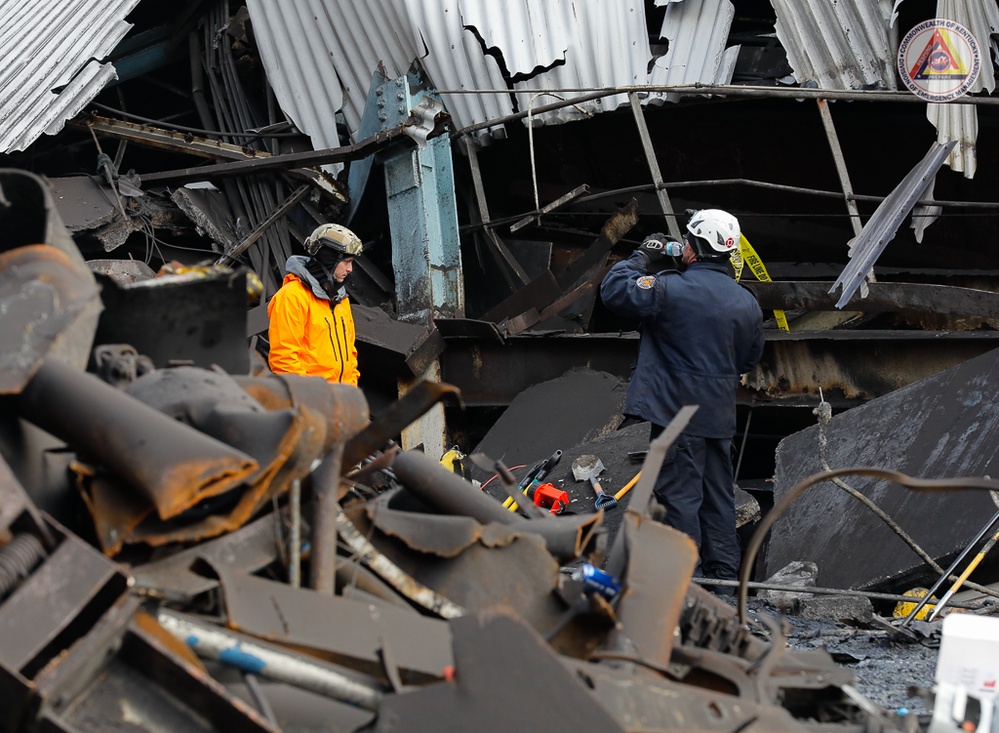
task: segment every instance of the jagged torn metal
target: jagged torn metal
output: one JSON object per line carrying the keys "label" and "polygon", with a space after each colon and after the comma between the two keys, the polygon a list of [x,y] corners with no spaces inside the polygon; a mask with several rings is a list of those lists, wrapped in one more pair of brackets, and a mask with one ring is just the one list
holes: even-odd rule
{"label": "jagged torn metal", "polygon": [[955,140],[944,144],[935,142],[921,162],[915,167],[880,205],[855,239],[851,241],[850,261],[828,292],[832,294],[838,286],[842,288],[842,293],[835,307],[841,310],[864,284],[866,276],[897,230],[903,220],[927,191],[931,191],[935,175],[955,145]]}

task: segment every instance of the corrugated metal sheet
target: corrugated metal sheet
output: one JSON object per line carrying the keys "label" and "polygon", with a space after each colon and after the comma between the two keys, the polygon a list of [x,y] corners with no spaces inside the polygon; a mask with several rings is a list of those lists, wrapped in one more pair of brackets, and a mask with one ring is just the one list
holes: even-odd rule
{"label": "corrugated metal sheet", "polygon": [[116,74],[112,65],[98,62],[111,51],[133,26],[123,20],[140,0],[50,0],[40,3],[26,3],[21,0],[0,0],[0,17],[5,18],[0,34],[0,140],[0,151],[7,153],[24,150],[43,133],[53,134],[62,129],[66,120],[76,115]]}
{"label": "corrugated metal sheet", "polygon": [[[457,0],[426,4],[418,0],[371,0],[363,4],[347,0],[297,0],[281,4],[262,0],[249,0],[247,5],[269,79],[282,108],[298,128],[310,135],[316,147],[337,147],[334,113],[341,110],[352,138],[356,135],[372,78],[380,62],[389,78],[401,77],[419,58],[434,86],[439,89],[498,88],[506,87],[494,58],[485,55],[475,35],[464,29]],[[512,111],[508,95],[460,95],[451,95],[445,100],[449,112],[459,125],[501,116]]]}
{"label": "corrugated metal sheet", "polygon": [[[418,57],[431,84],[440,92],[458,128],[508,115],[514,111],[514,94],[520,111],[554,101],[541,90],[560,89],[578,90],[649,84],[648,65],[651,59],[644,3],[639,0],[623,2],[596,2],[581,0],[519,0],[501,3],[490,0],[373,0],[364,4],[346,0],[299,0],[279,4],[262,0],[249,0],[248,7],[269,79],[286,114],[322,148],[336,144],[331,111],[341,110],[352,136],[356,134],[373,72],[380,61],[390,79],[404,74]],[[624,94],[537,116],[539,123],[557,123],[628,103]],[[678,81],[704,80],[700,73],[706,62],[702,59],[686,74]],[[710,54],[699,39],[694,48],[705,60]],[[710,5],[729,5],[728,0],[711,0]],[[735,62],[730,53],[721,66]],[[516,91],[511,93],[504,72]],[[696,9],[699,3],[685,3]]]}
{"label": "corrugated metal sheet", "polygon": [[851,2],[830,2],[826,0],[770,0],[777,17],[776,30],[798,83],[825,89],[895,89],[894,52],[888,40],[888,9],[876,0],[855,0]]}
{"label": "corrugated metal sheet", "polygon": [[[927,104],[927,119],[937,128],[939,142],[957,141],[956,147],[946,162],[952,170],[963,173],[966,178],[973,179],[977,166],[977,146],[978,124],[977,111],[973,105],[951,104]],[[953,19],[968,28],[977,40],[982,60],[980,77],[969,93],[986,90],[991,94],[995,88],[995,77],[994,66],[991,62],[991,34],[999,32],[999,7],[993,2],[968,2],[964,0],[939,0],[935,17]]]}
{"label": "corrugated metal sheet", "polygon": [[[480,0],[467,13],[469,18],[490,16],[488,44],[499,49],[514,79],[519,109],[525,110],[554,101],[553,96],[542,92],[547,89],[589,89],[647,84],[648,80],[647,67],[651,57],[644,3],[639,0],[620,0],[610,3],[579,0],[538,1],[532,0],[501,4]],[[627,95],[621,94],[568,107],[534,118],[546,124],[560,123],[628,104]],[[535,74],[521,81],[518,76]]]}
{"label": "corrugated metal sheet", "polygon": [[[703,0],[703,2],[670,2],[667,7],[660,35],[668,41],[667,53],[656,60],[649,82],[655,85],[676,85],[697,83],[716,84],[730,84],[740,46],[725,49],[735,12],[734,7],[729,0]],[[657,0],[657,5],[664,4]]]}

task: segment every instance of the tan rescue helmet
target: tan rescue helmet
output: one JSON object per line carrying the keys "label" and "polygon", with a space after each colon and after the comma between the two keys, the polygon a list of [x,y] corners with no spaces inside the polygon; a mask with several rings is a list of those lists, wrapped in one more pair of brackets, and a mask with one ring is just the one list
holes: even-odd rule
{"label": "tan rescue helmet", "polygon": [[363,250],[363,245],[359,237],[349,229],[341,225],[328,223],[318,226],[304,242],[305,249],[308,255],[313,256],[319,251],[320,247],[327,247],[346,257],[353,257],[361,254]]}

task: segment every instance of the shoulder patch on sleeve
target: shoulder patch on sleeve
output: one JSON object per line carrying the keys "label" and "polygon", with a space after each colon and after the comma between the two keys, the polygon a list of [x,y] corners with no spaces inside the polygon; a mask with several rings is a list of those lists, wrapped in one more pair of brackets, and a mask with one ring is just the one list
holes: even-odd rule
{"label": "shoulder patch on sleeve", "polygon": [[644,275],[640,276],[636,279],[636,284],[638,288],[643,289],[652,289],[656,281],[656,277],[652,275]]}

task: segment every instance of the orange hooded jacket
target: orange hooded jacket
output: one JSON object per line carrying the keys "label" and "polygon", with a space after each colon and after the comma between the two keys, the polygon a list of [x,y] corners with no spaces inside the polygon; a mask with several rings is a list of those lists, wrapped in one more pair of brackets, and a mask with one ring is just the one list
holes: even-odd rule
{"label": "orange hooded jacket", "polygon": [[269,331],[269,366],[273,372],[322,377],[330,382],[357,386],[359,377],[354,324],[349,300],[345,298],[334,304],[327,300],[317,297],[304,278],[290,272],[285,276],[282,286],[268,303]]}

